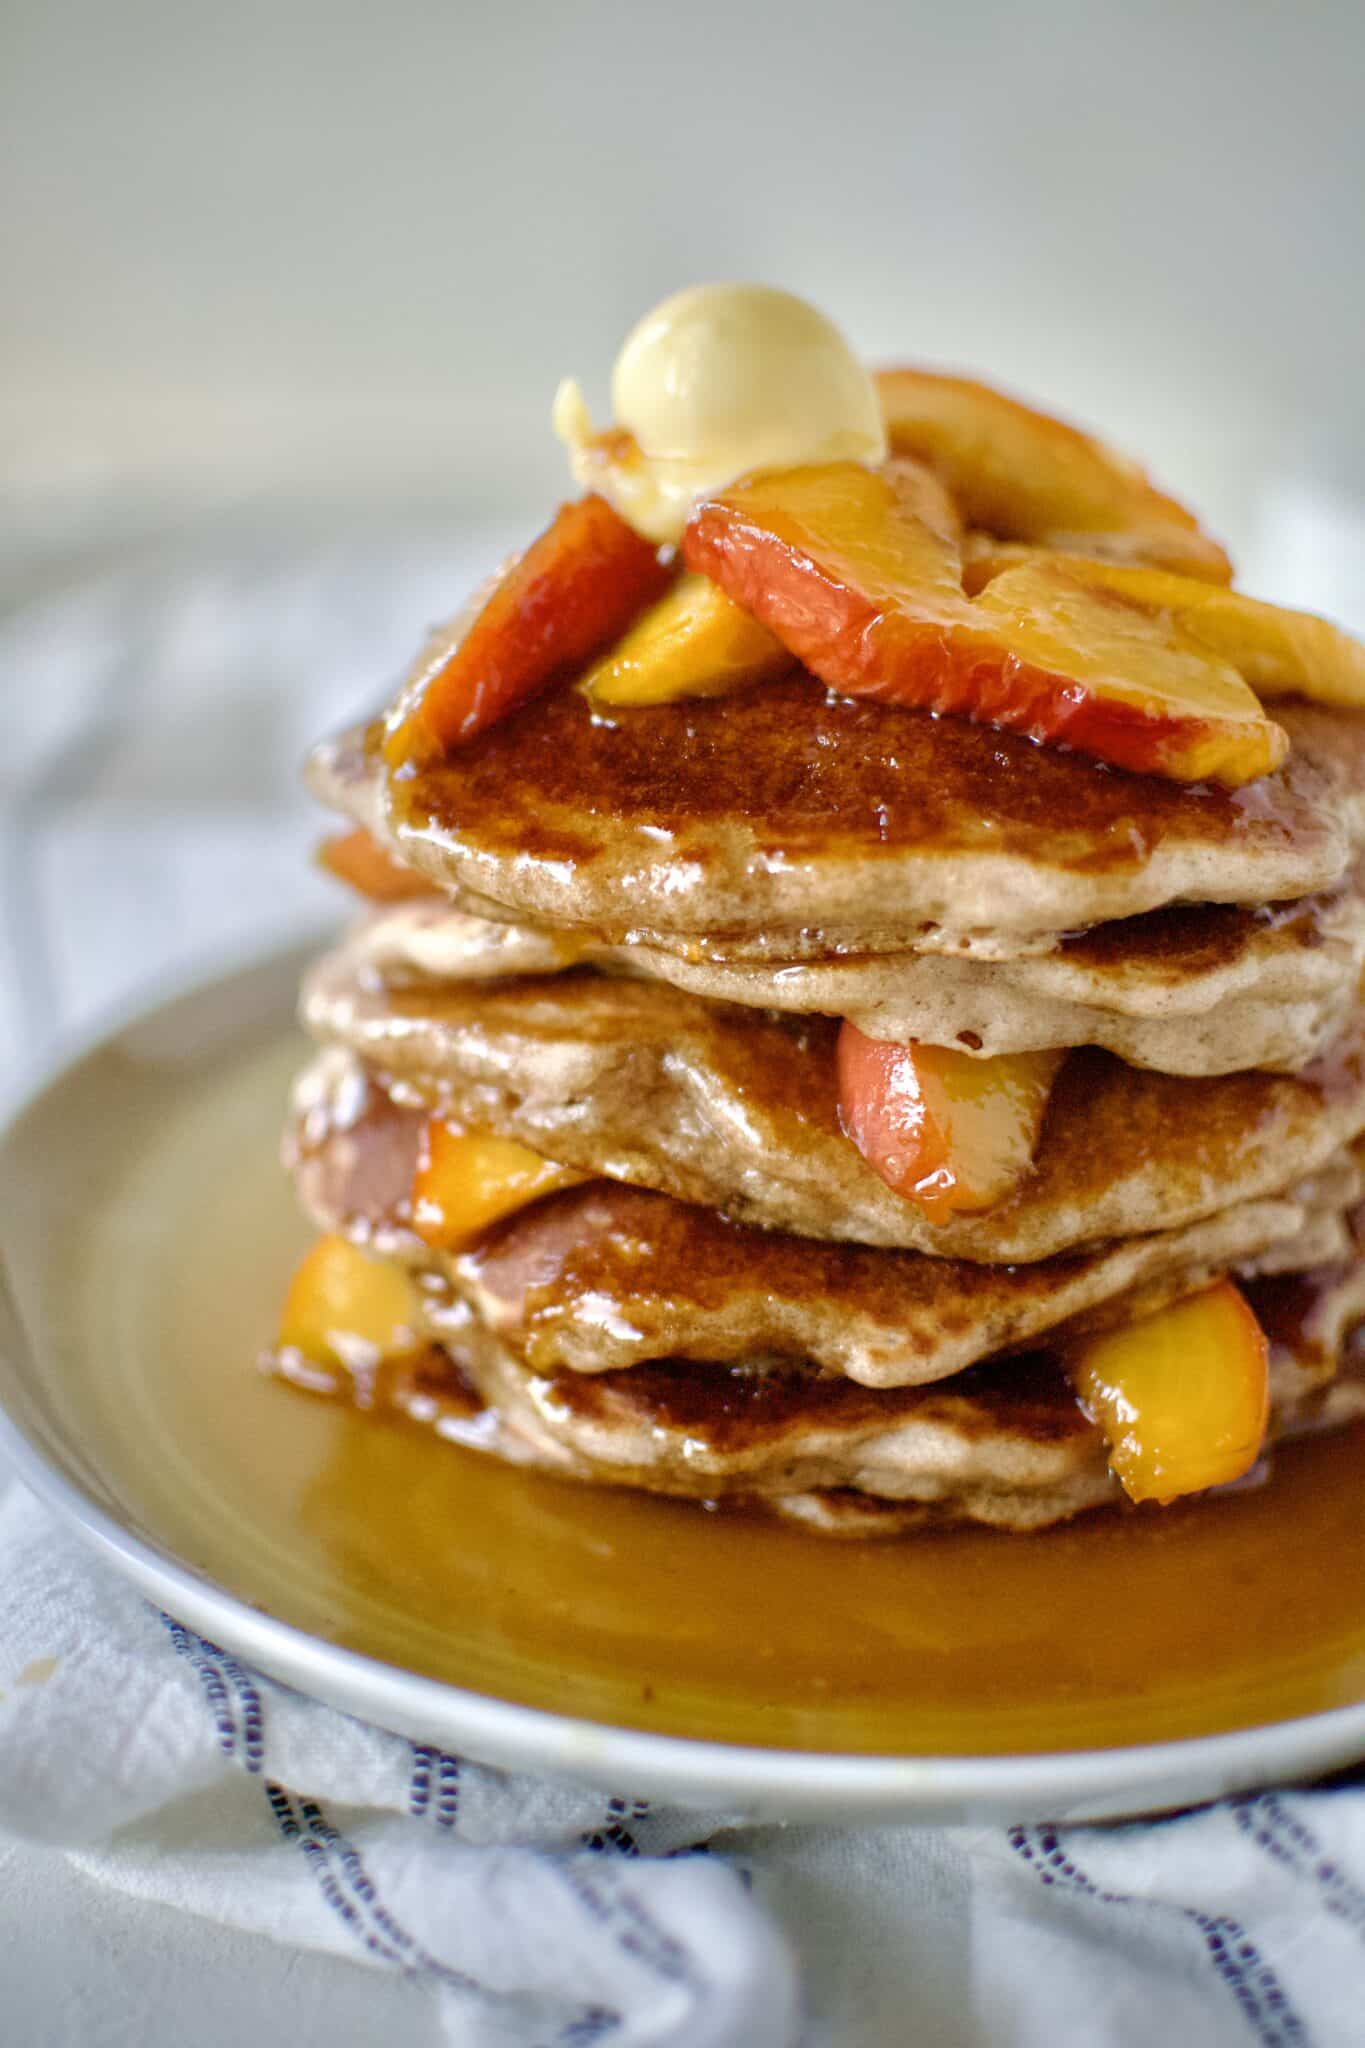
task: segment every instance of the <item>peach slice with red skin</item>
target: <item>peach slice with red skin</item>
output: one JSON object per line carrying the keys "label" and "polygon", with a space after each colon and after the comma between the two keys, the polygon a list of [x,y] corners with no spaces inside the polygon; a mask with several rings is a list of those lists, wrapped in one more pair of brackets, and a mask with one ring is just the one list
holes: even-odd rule
{"label": "peach slice with red skin", "polygon": [[1079,1399],[1108,1440],[1111,1468],[1132,1500],[1168,1503],[1180,1496],[1231,1482],[1247,1474],[1261,1453],[1269,1410],[1268,1343],[1252,1311],[1234,1284],[1225,1279],[1201,1292],[1082,1343],[1071,1350],[1067,1365]]}
{"label": "peach slice with red skin", "polygon": [[1321,617],[1258,600],[1236,591],[1155,568],[1123,566],[1074,555],[994,542],[984,535],[969,535],[963,580],[969,592],[979,593],[1001,575],[1027,565],[1053,564],[1078,581],[1164,619],[1190,643],[1235,667],[1262,700],[1297,694],[1329,707],[1365,709],[1365,644]]}
{"label": "peach slice with red skin", "polygon": [[708,577],[686,573],[598,659],[579,685],[592,702],[606,706],[655,705],[681,697],[722,695],[742,684],[780,673],[794,665],[794,657],[768,630],[735,603]]}
{"label": "peach slice with red skin", "polygon": [[426,762],[446,755],[556,681],[567,679],[621,632],[667,585],[671,571],[660,561],[658,549],[635,533],[602,497],[592,494],[562,507],[553,522],[501,578],[485,604],[453,647],[441,642],[430,670],[417,676],[384,740],[384,755],[391,765]]}
{"label": "peach slice with red skin", "polygon": [[841,1026],[836,1053],[841,1124],[858,1149],[888,1187],[916,1203],[931,1223],[941,1223],[953,1212],[987,1210],[1017,1186],[1031,1168],[1053,1082],[1065,1054],[1057,1051],[1036,1051],[979,1059],[956,1049],[918,1043],[893,1043],[870,1039],[846,1019]]}
{"label": "peach slice with red skin", "polygon": [[413,1227],[426,1243],[439,1250],[459,1250],[504,1216],[548,1194],[580,1183],[585,1176],[548,1160],[518,1142],[493,1136],[463,1132],[439,1117],[431,1117],[424,1128],[411,1195]]}
{"label": "peach slice with red skin", "polygon": [[891,451],[930,464],[952,492],[968,522],[1002,539],[1039,543],[1122,561],[1151,563],[1220,584],[1231,580],[1228,556],[1182,504],[1155,488],[1138,466],[1078,429],[974,380],[911,368],[880,371],[876,378]]}
{"label": "peach slice with red skin", "polygon": [[1063,744],[1113,766],[1189,782],[1211,780],[1235,787],[1279,766],[1289,744],[1235,668],[1194,646],[1151,611],[1076,577],[1051,555],[1019,566],[992,580],[975,600],[963,592],[960,543],[920,466],[895,460],[879,470],[843,463],[756,475],[698,506],[683,536],[687,566],[709,575],[834,690],[1004,726],[1042,743]]}
{"label": "peach slice with red skin", "polygon": [[395,902],[432,894],[434,886],[418,873],[399,862],[362,826],[328,837],[317,850],[317,861],[326,871],[372,901]]}

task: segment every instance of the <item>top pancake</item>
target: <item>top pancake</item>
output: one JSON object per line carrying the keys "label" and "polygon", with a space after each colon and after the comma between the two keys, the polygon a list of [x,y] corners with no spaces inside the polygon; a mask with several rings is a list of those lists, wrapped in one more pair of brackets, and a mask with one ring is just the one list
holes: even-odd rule
{"label": "top pancake", "polygon": [[1180,902],[1255,903],[1289,900],[1334,886],[1365,827],[1365,718],[1294,703],[1281,712],[1292,750],[1284,768],[1235,792],[1112,771],[1079,756],[962,720],[834,697],[799,672],[719,700],[692,699],[638,710],[594,711],[576,690],[550,691],[427,770],[383,775],[372,744],[355,732],[315,754],[311,775],[318,794],[369,824],[409,864],[466,902],[557,927],[586,927],[615,939],[647,931],[653,939],[729,938],[737,949],[753,934],[792,959],[816,930],[819,950],[1046,948],[1058,933]]}

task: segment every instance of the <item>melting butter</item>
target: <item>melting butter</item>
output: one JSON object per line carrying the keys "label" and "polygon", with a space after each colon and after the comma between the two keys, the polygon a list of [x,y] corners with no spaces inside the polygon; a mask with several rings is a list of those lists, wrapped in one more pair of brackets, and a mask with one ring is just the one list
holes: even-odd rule
{"label": "melting butter", "polygon": [[845,460],[878,463],[887,455],[886,435],[875,384],[834,325],[812,306],[790,293],[752,284],[714,284],[689,288],[663,301],[637,324],[620,350],[611,379],[615,428],[597,434],[578,384],[568,379],[559,388],[553,410],[553,430],[568,447],[574,476],[586,487],[601,492],[636,530],[655,542],[677,541],[694,503],[750,472]]}

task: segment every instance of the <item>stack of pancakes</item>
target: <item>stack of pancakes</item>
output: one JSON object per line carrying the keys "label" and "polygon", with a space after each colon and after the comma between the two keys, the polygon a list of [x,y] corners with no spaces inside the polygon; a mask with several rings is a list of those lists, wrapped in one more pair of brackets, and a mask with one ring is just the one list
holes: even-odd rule
{"label": "stack of pancakes", "polygon": [[[345,735],[314,755],[313,790],[385,851],[385,897],[308,978],[302,1014],[321,1051],[299,1082],[285,1152],[316,1222],[417,1275],[422,1343],[389,1369],[306,1375],[432,1424],[447,1438],[532,1467],[704,1500],[758,1502],[830,1533],[860,1535],[963,1520],[1027,1530],[1121,1498],[1100,1432],[1077,1401],[1064,1362],[1075,1343],[1234,1275],[1270,1340],[1271,1440],[1336,1426],[1365,1411],[1365,1381],[1351,1342],[1365,1299],[1355,1239],[1365,1168],[1365,1024],[1355,1002],[1365,950],[1365,717],[1301,702],[1275,706],[1292,746],[1283,767],[1234,791],[1130,774],[966,720],[840,697],[796,669],[726,696],[606,711],[569,686],[548,691],[419,772],[386,765],[379,726]],[[1064,1047],[1031,1171],[995,1206],[934,1221],[876,1174],[840,1126],[834,1050],[841,1018],[870,1036],[995,1054]],[[455,1248],[437,1248],[413,1226],[413,1178],[430,1117],[516,1143],[564,1170],[558,1186]]]}

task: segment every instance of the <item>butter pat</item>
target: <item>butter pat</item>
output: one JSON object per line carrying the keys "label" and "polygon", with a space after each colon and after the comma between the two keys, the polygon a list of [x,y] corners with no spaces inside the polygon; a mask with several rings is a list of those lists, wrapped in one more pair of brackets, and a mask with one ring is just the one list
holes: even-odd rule
{"label": "butter pat", "polygon": [[596,434],[579,388],[571,379],[560,386],[553,411],[554,432],[568,445],[574,477],[586,487],[601,492],[636,530],[657,543],[678,540],[694,503],[751,472],[838,461],[879,463],[888,452],[881,408],[874,382],[830,321],[795,295],[758,285],[716,284],[689,288],[664,301],[637,324],[618,355],[612,378],[614,429]]}

